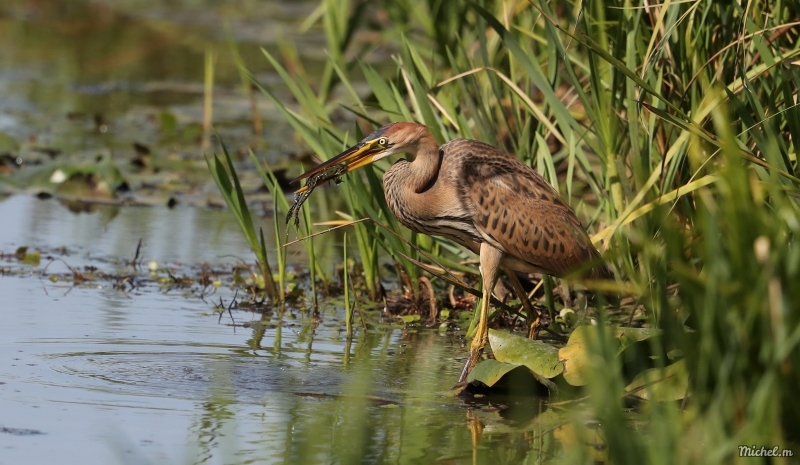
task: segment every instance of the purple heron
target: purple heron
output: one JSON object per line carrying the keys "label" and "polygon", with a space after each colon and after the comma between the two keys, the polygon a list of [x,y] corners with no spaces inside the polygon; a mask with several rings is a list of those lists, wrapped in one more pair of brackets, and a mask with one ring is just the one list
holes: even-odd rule
{"label": "purple heron", "polygon": [[[393,164],[385,173],[383,179],[387,204],[399,221],[413,231],[448,238],[478,254],[483,288],[478,328],[470,347],[470,354],[459,381],[463,381],[478,361],[488,340],[488,316],[490,297],[500,269],[505,271],[513,288],[525,306],[529,330],[533,335],[538,329],[538,313],[533,310],[515,272],[542,273],[560,277],[596,265],[589,275],[596,278],[606,277],[608,273],[589,237],[574,213],[553,187],[540,175],[513,155],[476,140],[457,139],[440,146],[425,125],[399,122],[385,125],[342,153],[308,171],[292,182],[306,178],[328,180],[395,154],[411,154],[411,160],[403,159]],[[307,195],[307,186],[296,192]]]}

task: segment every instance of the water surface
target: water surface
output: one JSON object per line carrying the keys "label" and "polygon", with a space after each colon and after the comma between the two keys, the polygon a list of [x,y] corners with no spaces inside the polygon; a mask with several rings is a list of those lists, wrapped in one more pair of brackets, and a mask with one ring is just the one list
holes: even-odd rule
{"label": "water surface", "polygon": [[[220,316],[198,292],[178,292],[143,283],[134,293],[115,290],[112,283],[100,281],[75,285],[38,276],[45,263],[35,268],[6,259],[0,265],[14,271],[0,278],[5,323],[0,328],[0,394],[0,426],[31,434],[0,434],[0,463],[42,463],[57,454],[66,463],[116,463],[122,453],[164,464],[210,456],[282,462],[278,454],[307,453],[305,442],[317,439],[290,430],[322,426],[331,434],[354,426],[341,424],[339,416],[360,407],[383,432],[371,432],[367,439],[387,447],[382,436],[399,425],[392,418],[408,408],[430,415],[451,415],[454,421],[464,416],[460,402],[446,394],[456,376],[463,351],[459,338],[428,331],[423,334],[408,333],[388,319],[385,328],[373,330],[354,341],[346,364],[339,306],[327,304],[319,316],[291,308],[257,313],[237,310]],[[103,228],[101,214],[75,214],[53,202],[15,196],[0,203],[0,216],[8,220],[0,234],[0,250],[9,251],[23,243],[43,250],[65,247],[69,254],[50,253],[73,266],[83,263],[122,272],[125,261],[112,259],[115,252],[127,253],[139,234],[149,231],[147,253],[167,266],[192,259],[212,261],[224,268],[224,252],[245,256],[247,249],[236,234],[220,234],[228,240],[216,241],[201,232],[178,245],[169,231],[188,229],[202,231],[228,213],[186,208],[182,213],[158,208],[126,209]],[[234,293],[222,287],[214,297],[229,302]],[[447,423],[442,417],[435,422],[442,429]]]}

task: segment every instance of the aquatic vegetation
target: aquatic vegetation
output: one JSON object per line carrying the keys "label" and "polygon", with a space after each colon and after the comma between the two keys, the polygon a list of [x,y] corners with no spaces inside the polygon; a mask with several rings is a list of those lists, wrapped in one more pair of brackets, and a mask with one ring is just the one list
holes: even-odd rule
{"label": "aquatic vegetation", "polygon": [[206,159],[210,172],[227,204],[233,213],[238,224],[256,256],[259,269],[259,285],[273,300],[278,301],[279,293],[274,281],[271,267],[268,259],[263,230],[256,231],[254,223],[235,169],[227,148],[223,145],[222,150],[223,161],[216,155]]}

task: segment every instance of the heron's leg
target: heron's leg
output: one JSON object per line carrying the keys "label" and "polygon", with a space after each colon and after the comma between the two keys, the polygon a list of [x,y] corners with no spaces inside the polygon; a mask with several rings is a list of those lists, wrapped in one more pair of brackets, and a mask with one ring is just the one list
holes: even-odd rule
{"label": "heron's leg", "polygon": [[467,376],[480,359],[483,350],[488,340],[488,316],[491,293],[497,278],[500,263],[503,257],[503,252],[486,243],[482,243],[480,247],[480,252],[479,256],[483,285],[483,291],[481,303],[479,322],[477,329],[470,346],[470,355],[460,377],[459,382],[465,381]]}
{"label": "heron's leg", "polygon": [[503,269],[508,277],[510,284],[521,301],[526,314],[526,323],[528,331],[528,337],[535,340],[540,330],[540,317],[539,313],[530,302],[526,293],[514,270],[504,267]]}

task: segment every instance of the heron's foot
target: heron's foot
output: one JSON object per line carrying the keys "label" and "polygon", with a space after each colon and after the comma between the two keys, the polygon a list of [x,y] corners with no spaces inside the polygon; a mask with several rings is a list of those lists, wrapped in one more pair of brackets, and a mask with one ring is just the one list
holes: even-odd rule
{"label": "heron's foot", "polygon": [[486,335],[476,334],[470,348],[470,355],[463,369],[458,382],[461,383],[465,382],[469,374],[475,366],[480,360],[485,346],[488,341],[488,337]]}

